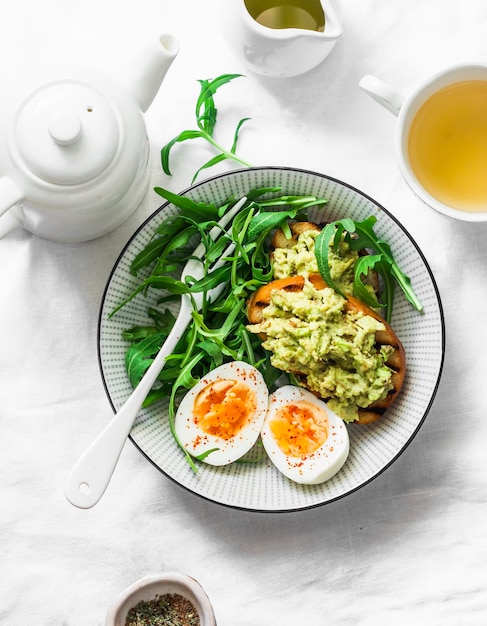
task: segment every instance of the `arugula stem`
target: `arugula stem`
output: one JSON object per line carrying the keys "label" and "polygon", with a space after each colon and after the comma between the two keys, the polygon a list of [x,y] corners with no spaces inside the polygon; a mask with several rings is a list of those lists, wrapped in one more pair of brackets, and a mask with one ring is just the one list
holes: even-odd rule
{"label": "arugula stem", "polygon": [[246,161],[238,156],[234,153],[226,150],[212,138],[209,134],[202,130],[201,135],[214,147],[227,159],[232,160],[241,164],[246,167],[253,167],[252,164]]}
{"label": "arugula stem", "polygon": [[418,312],[423,312],[423,306],[419,299],[411,287],[408,279],[395,263],[391,265],[390,271],[391,273],[402,290],[407,300],[415,307]]}
{"label": "arugula stem", "polygon": [[234,131],[232,146],[229,150],[224,149],[220,144],[213,139],[213,135],[217,120],[217,110],[214,100],[214,95],[220,87],[241,76],[240,74],[225,74],[214,79],[200,80],[200,93],[196,105],[196,117],[197,129],[185,129],[161,148],[161,163],[164,173],[171,175],[169,164],[170,156],[173,147],[177,144],[188,140],[201,139],[205,140],[217,150],[217,154],[211,158],[198,169],[192,178],[193,183],[202,171],[212,167],[225,160],[232,160],[246,167],[253,167],[250,163],[236,155],[237,145],[241,128],[250,118],[247,117],[240,119]]}

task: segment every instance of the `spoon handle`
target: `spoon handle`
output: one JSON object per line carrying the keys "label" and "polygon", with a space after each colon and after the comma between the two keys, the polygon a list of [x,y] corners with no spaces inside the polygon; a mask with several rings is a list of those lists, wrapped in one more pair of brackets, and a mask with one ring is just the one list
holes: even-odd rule
{"label": "spoon handle", "polygon": [[148,393],[165,364],[167,356],[171,354],[190,318],[190,313],[180,316],[173,330],[167,338],[163,346],[144,376],[121,408],[101,432],[88,449],[84,453],[72,469],[65,485],[65,496],[70,503],[80,508],[91,508],[98,502],[106,490],[123,448],[138,413]]}
{"label": "spoon handle", "polygon": [[132,394],[117,414],[110,421],[80,458],[73,468],[65,485],[65,496],[72,504],[80,508],[90,508],[96,504],[106,490],[126,440],[134,423],[134,416],[138,411],[143,401],[139,394]]}

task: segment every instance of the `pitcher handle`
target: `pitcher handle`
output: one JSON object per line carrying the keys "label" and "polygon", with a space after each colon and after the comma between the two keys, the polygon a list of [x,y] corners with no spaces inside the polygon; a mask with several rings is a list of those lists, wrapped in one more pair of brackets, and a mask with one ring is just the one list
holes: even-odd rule
{"label": "pitcher handle", "polygon": [[404,97],[393,89],[383,81],[371,75],[366,75],[359,81],[359,87],[372,98],[388,110],[397,117],[404,102]]}

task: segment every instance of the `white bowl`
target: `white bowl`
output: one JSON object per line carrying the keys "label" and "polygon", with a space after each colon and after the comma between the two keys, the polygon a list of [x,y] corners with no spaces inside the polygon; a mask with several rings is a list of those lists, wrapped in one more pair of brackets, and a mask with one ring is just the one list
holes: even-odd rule
{"label": "white bowl", "polygon": [[208,597],[199,583],[190,576],[175,572],[165,572],[165,573],[150,575],[138,580],[123,590],[109,610],[104,626],[125,626],[127,616],[130,610],[142,601],[146,602],[167,594],[179,594],[191,602],[197,611],[201,626],[217,626],[212,606]]}
{"label": "white bowl", "polygon": [[[358,221],[373,215],[377,217],[376,233],[388,242],[399,265],[410,278],[415,292],[424,306],[424,312],[420,314],[405,299],[398,288],[391,322],[406,351],[407,373],[402,392],[383,418],[367,426],[349,424],[350,454],[343,468],[331,480],[319,485],[299,485],[288,480],[270,463],[236,463],[218,468],[202,464],[197,474],[192,471],[170,433],[167,417],[167,404],[161,401],[141,411],[131,432],[131,439],[144,455],[169,478],[190,491],[208,500],[235,508],[253,511],[278,512],[301,510],[325,504],[346,496],[371,481],[395,461],[413,439],[427,415],[437,391],[444,359],[445,331],[441,301],[432,273],[422,252],[409,234],[393,215],[368,196],[348,184],[319,173],[283,167],[260,167],[230,172],[198,183],[183,193],[194,200],[223,203],[233,194],[239,198],[253,188],[280,187],[285,194],[304,194],[328,198],[328,204],[320,214],[311,212],[309,216],[319,222],[349,217]],[[141,281],[129,272],[131,259],[148,244],[154,231],[166,217],[179,211],[173,205],[166,203],[141,225],[124,248],[111,273],[104,296],[99,319],[99,358],[102,376],[108,396],[114,410],[119,409],[132,391],[125,368],[124,358],[127,345],[121,336],[122,330],[150,322],[147,313],[148,307],[155,304],[160,295],[153,290],[132,300],[113,317],[108,316]],[[179,307],[176,303],[172,310],[176,313]]]}

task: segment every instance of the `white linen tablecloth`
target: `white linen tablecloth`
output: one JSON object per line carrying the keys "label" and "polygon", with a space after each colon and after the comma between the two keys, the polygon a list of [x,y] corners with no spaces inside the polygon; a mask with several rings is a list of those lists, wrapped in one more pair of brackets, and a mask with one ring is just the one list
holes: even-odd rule
{"label": "white linen tablecloth", "polygon": [[[108,607],[123,588],[144,574],[173,569],[191,574],[203,585],[213,604],[219,626],[287,625],[482,625],[487,623],[487,404],[485,398],[487,362],[487,225],[460,224],[435,214],[414,197],[399,173],[393,150],[394,117],[365,96],[357,86],[362,74],[373,73],[405,93],[428,75],[448,65],[466,60],[487,61],[487,4],[481,0],[341,0],[344,34],[329,57],[313,71],[292,79],[263,78],[249,72],[225,45],[217,3],[192,0],[86,0],[82,2],[16,0],[4,8],[0,22],[0,73],[3,97],[31,63],[69,61],[115,67],[158,31],[171,31],[180,41],[180,51],[146,117],[152,149],[151,184],[143,202],[129,220],[107,236],[81,244],[54,243],[19,230],[0,241],[0,624],[7,626],[102,626]],[[194,106],[199,89],[198,80],[229,72],[246,74],[217,93],[219,138],[228,144],[234,123],[242,117],[252,117],[242,130],[238,153],[254,165],[288,165],[322,172],[352,184],[381,203],[399,219],[421,247],[438,284],[446,318],[447,352],[440,388],[429,415],[412,443],[390,468],[357,492],[324,507],[287,514],[241,512],[206,501],[175,485],[149,464],[130,442],[125,447],[109,487],[100,502],[90,510],[79,510],[66,501],[62,489],[71,467],[112,415],[102,384],[97,359],[97,319],[102,295],[110,270],[131,233],[162,203],[152,189],[156,184],[178,192],[189,187],[193,173],[213,153],[203,144],[181,144],[172,159],[173,177],[164,175],[159,164],[159,149],[180,130],[194,127]],[[208,176],[234,167],[223,163]]]}

